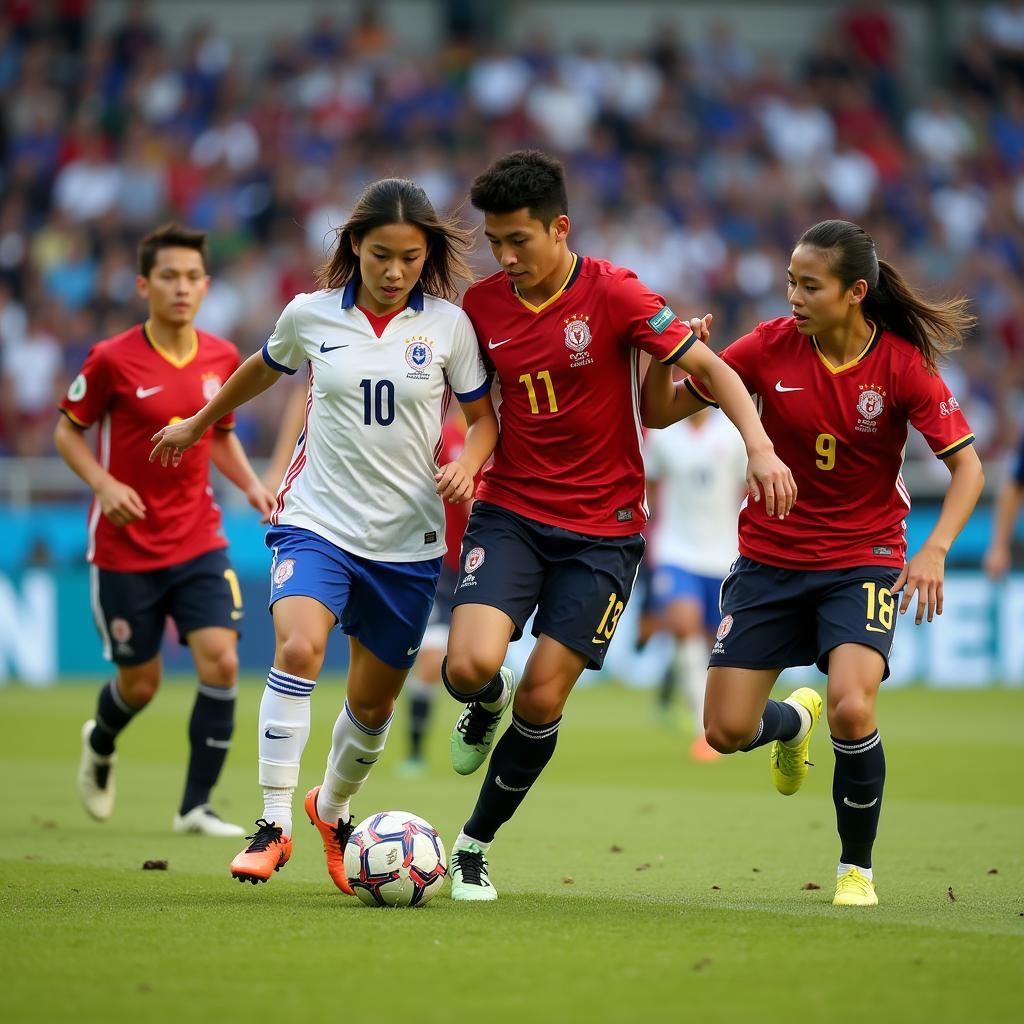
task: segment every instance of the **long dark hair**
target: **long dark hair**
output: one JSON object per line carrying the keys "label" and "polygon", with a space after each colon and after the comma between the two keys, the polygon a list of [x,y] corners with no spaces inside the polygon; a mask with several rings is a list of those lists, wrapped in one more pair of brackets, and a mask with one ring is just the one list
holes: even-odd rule
{"label": "long dark hair", "polygon": [[317,272],[317,283],[323,289],[343,288],[358,272],[359,261],[352,248],[353,239],[359,242],[369,231],[382,226],[404,223],[413,224],[423,231],[427,240],[427,254],[420,278],[424,292],[453,302],[458,296],[459,282],[474,279],[465,257],[471,250],[471,235],[453,221],[439,218],[422,187],[408,179],[388,178],[371,183],[361,193],[347,222],[337,231],[334,252]]}
{"label": "long dark hair", "polygon": [[811,246],[825,251],[830,269],[846,290],[861,278],[867,282],[868,290],[862,305],[864,316],[879,326],[905,339],[920,350],[929,371],[936,372],[939,360],[946,354],[961,347],[967,333],[975,323],[968,300],[960,297],[932,303],[912,288],[892,265],[878,258],[872,237],[858,225],[842,220],[828,220],[816,224],[803,233],[797,244]]}

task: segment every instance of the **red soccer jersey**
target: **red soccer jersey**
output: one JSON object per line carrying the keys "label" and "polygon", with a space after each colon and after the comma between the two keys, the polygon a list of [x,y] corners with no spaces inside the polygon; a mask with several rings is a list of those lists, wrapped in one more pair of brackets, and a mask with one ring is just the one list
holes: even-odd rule
{"label": "red soccer jersey", "polygon": [[[185,455],[176,469],[148,462],[152,435],[169,423],[188,417],[200,409],[239,365],[239,353],[232,343],[200,330],[191,354],[180,362],[158,348],[141,325],[94,345],[60,405],[62,412],[79,427],[86,428],[98,421],[97,458],[115,479],[134,488],[147,509],[145,518],[119,528],[102,515],[95,496],[90,509],[88,560],[101,568],[118,571],[149,571],[181,563],[227,544],[209,481],[209,461],[213,435],[210,430]],[[232,413],[215,424],[215,429],[232,430],[235,418]]]}
{"label": "red soccer jersey", "polygon": [[[834,569],[870,565],[903,566],[906,556],[905,517],[912,503],[901,473],[909,422],[918,429],[938,458],[945,458],[975,441],[965,417],[940,375],[927,372],[920,352],[902,338],[876,329],[859,357],[835,368],[822,355],[814,339],[799,334],[792,316],[765,322],[723,350],[722,357],[735,369],[757,401],[763,424],[778,456],[791,468],[799,491],[796,505],[786,520],[768,519],[762,503],[745,502],[739,517],[740,554],[762,563],[791,569]],[[685,383],[700,399],[711,400],[703,387],[691,377]]]}
{"label": "red soccer jersey", "polygon": [[695,342],[691,330],[631,272],[600,259],[574,257],[574,265],[561,289],[539,308],[520,298],[503,271],[471,286],[462,305],[473,323],[486,361],[494,367],[501,387],[500,432],[493,459],[477,492],[478,498],[539,521],[593,536],[624,536],[642,531],[646,521],[639,399],[639,350],[644,350],[665,363],[673,362]]}

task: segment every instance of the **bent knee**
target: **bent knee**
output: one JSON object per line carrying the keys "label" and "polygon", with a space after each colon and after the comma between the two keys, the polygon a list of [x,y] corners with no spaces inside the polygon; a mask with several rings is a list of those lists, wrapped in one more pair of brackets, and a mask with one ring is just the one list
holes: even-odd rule
{"label": "bent knee", "polygon": [[279,643],[275,660],[279,668],[286,672],[305,678],[315,678],[319,673],[325,651],[325,644],[303,634],[292,634]]}
{"label": "bent knee", "polygon": [[539,686],[537,687],[522,687],[517,691],[514,708],[517,714],[528,722],[539,725],[552,722],[562,714],[567,695],[563,693],[560,687],[552,686]]}
{"label": "bent knee", "polygon": [[233,646],[228,646],[206,660],[202,668],[202,682],[212,686],[227,688],[233,686],[237,679],[239,664],[237,653]]}
{"label": "bent knee", "polygon": [[140,709],[149,703],[154,697],[160,686],[160,675],[159,668],[151,668],[147,667],[141,670],[137,669],[124,669],[120,672],[117,686],[119,693],[127,704],[134,709]]}
{"label": "bent knee", "polygon": [[467,692],[478,690],[494,677],[501,667],[501,663],[475,652],[465,649],[458,649],[448,652],[445,664],[445,672],[449,683],[456,689]]}
{"label": "bent knee", "polygon": [[873,729],[874,702],[858,694],[844,697],[829,706],[828,713],[828,720],[831,733],[838,737],[846,739],[856,739],[868,734]]}
{"label": "bent knee", "polygon": [[719,753],[727,754],[739,751],[748,746],[756,734],[756,726],[752,731],[748,726],[735,723],[711,722],[706,723],[705,734],[708,744]]}

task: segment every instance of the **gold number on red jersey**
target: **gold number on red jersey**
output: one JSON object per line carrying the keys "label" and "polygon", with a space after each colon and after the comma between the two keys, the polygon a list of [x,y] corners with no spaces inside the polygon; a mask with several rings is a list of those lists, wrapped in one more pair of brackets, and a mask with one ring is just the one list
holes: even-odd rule
{"label": "gold number on red jersey", "polygon": [[618,599],[617,593],[612,592],[609,597],[607,606],[595,634],[598,638],[602,635],[610,641],[614,633],[620,616],[624,608],[624,602]]}
{"label": "gold number on red jersey", "polygon": [[868,621],[867,629],[877,631],[879,627],[872,627],[871,622],[876,620],[885,631],[891,630],[893,624],[895,607],[895,599],[888,588],[873,581],[867,581],[861,586],[867,591],[867,600],[866,617]]}
{"label": "gold number on red jersey", "polygon": [[[538,381],[543,381],[545,385],[549,412],[553,413],[559,411],[551,377],[549,370],[542,370],[536,376]],[[538,414],[540,410],[537,392],[531,374],[523,374],[518,379],[525,386],[532,414]]]}
{"label": "gold number on red jersey", "polygon": [[818,468],[824,471],[829,471],[834,468],[836,460],[836,437],[829,433],[820,433],[816,439],[815,448],[819,457],[815,463]]}

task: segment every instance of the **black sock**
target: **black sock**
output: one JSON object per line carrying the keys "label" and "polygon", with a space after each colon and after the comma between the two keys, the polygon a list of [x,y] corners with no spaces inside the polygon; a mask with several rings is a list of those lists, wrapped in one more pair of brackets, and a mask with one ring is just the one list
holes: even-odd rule
{"label": "black sock", "polygon": [[872,849],[879,821],[885,776],[885,757],[878,729],[859,740],[842,740],[832,737],[836,760],[833,784],[833,797],[836,809],[838,830],[842,845],[841,862],[867,868],[872,866]]}
{"label": "black sock", "polygon": [[753,740],[741,750],[749,751],[778,739],[789,740],[796,736],[802,725],[801,717],[795,707],[782,701],[769,699],[763,712],[759,729]]}
{"label": "black sock", "polygon": [[410,755],[412,759],[419,760],[422,755],[422,744],[430,714],[433,696],[432,692],[424,692],[420,691],[413,694],[410,705]]}
{"label": "black sock", "polygon": [[512,817],[554,753],[561,716],[553,722],[540,725],[528,723],[513,712],[512,721],[491,753],[487,774],[473,812],[463,829],[466,835],[483,842],[492,841],[498,828]]}
{"label": "black sock", "polygon": [[116,679],[110,679],[102,688],[99,694],[95,716],[96,725],[90,737],[90,744],[95,753],[101,756],[110,756],[115,751],[115,739],[141,708],[133,708],[127,704],[118,691]]}
{"label": "black sock", "polygon": [[219,776],[227,755],[234,727],[234,713],[238,686],[223,688],[200,683],[189,725],[191,749],[184,794],[180,810],[183,815],[197,806],[208,802],[211,791]]}
{"label": "black sock", "polygon": [[499,671],[477,691],[470,693],[463,693],[454,688],[448,679],[447,670],[447,657],[442,660],[441,673],[441,679],[449,694],[459,702],[468,704],[476,702],[481,703],[493,703],[501,697],[505,685]]}

